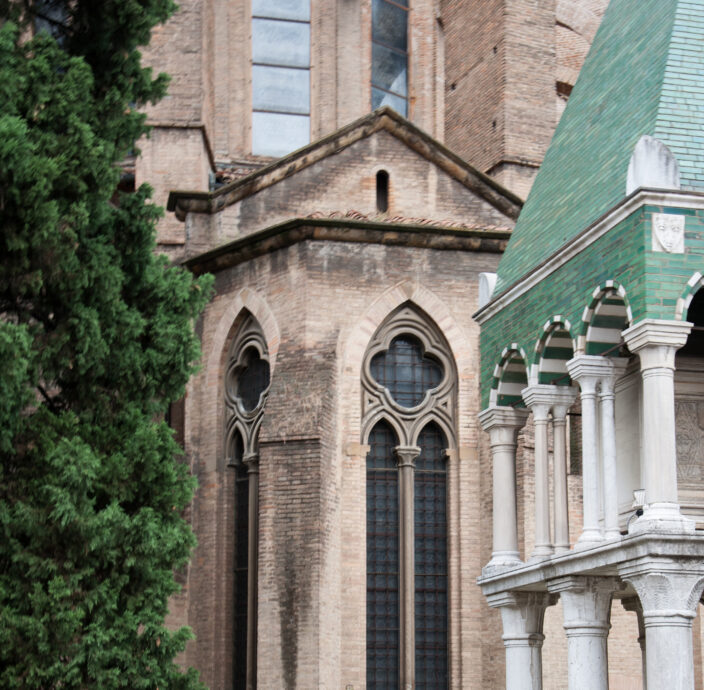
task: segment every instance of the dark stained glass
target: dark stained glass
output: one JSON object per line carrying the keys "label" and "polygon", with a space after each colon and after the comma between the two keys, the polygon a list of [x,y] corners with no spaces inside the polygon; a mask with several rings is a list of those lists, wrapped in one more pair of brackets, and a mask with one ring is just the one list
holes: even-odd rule
{"label": "dark stained glass", "polygon": [[390,427],[384,422],[380,422],[373,429],[369,437],[370,450],[367,459],[367,688],[391,689],[399,686],[399,513],[398,474],[394,451],[396,440]]}
{"label": "dark stained glass", "polygon": [[256,349],[250,347],[245,354],[245,365],[240,371],[237,377],[237,396],[240,400],[242,405],[246,411],[252,411],[258,406],[261,394],[268,388],[270,380],[270,371],[268,362],[260,358],[259,354]]}
{"label": "dark stained glass", "polygon": [[238,690],[246,688],[248,597],[247,593],[248,581],[248,531],[249,487],[247,469],[243,461],[243,444],[240,435],[236,432],[234,441],[233,460],[235,468],[234,511],[235,522],[234,533],[234,588],[233,599],[234,603],[233,622],[234,627],[233,636],[233,689]]}
{"label": "dark stained glass", "polygon": [[415,640],[416,688],[433,689],[447,688],[449,680],[447,635],[448,623],[447,528],[446,510],[447,474],[444,453],[446,442],[444,435],[436,424],[432,423],[423,428],[417,443],[422,450],[417,460],[414,478],[415,580]]}
{"label": "dark stained glass", "polygon": [[395,401],[404,407],[410,408],[419,405],[422,401],[426,392],[438,386],[442,380],[443,370],[438,362],[423,354],[420,341],[409,335],[403,335],[394,339],[387,351],[379,353],[372,358],[370,366],[372,376],[379,384],[387,388]]}

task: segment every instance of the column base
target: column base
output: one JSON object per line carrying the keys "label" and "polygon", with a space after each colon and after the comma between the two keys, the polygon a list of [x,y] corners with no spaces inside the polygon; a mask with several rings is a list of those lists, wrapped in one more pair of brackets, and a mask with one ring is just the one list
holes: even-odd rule
{"label": "column base", "polygon": [[552,557],[553,553],[553,549],[552,545],[537,545],[534,549],[530,557],[529,562],[534,562],[544,560]]}
{"label": "column base", "polygon": [[575,550],[579,549],[590,548],[604,543],[604,535],[599,529],[593,528],[584,529],[575,545]]}
{"label": "column base", "polygon": [[633,522],[628,533],[655,532],[659,532],[690,533],[695,531],[695,521],[685,517],[681,514],[679,505],[676,503],[655,503],[644,506],[643,515]]}
{"label": "column base", "polygon": [[494,552],[491,559],[482,569],[482,576],[488,576],[503,571],[519,567],[526,564],[521,560],[518,552],[505,551],[507,552]]}

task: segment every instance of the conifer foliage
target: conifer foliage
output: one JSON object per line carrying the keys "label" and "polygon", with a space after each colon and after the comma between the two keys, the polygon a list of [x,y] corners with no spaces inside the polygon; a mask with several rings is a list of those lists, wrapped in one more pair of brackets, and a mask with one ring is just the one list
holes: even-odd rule
{"label": "conifer foliage", "polygon": [[176,591],[173,570],[185,564],[195,539],[181,515],[195,488],[164,418],[169,403],[180,397],[200,351],[192,328],[210,293],[209,279],[196,281],[154,254],[154,225],[161,211],[149,202],[149,188],[115,196],[120,174],[116,165],[146,130],[139,106],[163,96],[168,80],[141,67],[138,46],[148,43],[151,27],[167,18],[174,8],[170,0],[0,0],[0,688],[200,688],[195,671],[182,672],[173,660],[188,638],[188,630],[170,632],[163,626],[169,596]]}

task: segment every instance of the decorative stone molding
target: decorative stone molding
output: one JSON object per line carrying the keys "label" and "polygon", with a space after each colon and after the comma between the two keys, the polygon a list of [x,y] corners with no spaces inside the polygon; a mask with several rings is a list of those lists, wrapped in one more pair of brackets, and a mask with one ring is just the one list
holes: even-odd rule
{"label": "decorative stone molding", "polygon": [[266,386],[261,393],[258,401],[251,410],[247,408],[238,394],[238,381],[241,373],[245,370],[251,351],[255,351],[258,357],[269,365],[269,358],[266,342],[258,322],[249,315],[240,328],[230,347],[225,377],[226,441],[227,465],[232,466],[234,462],[233,453],[234,434],[239,433],[243,444],[242,460],[257,454],[257,438],[270,385]]}
{"label": "decorative stone molding", "polygon": [[[442,428],[449,443],[454,447],[455,432],[454,421],[456,402],[456,373],[455,364],[444,338],[420,313],[410,306],[404,306],[391,316],[374,336],[369,345],[362,365],[362,422],[363,438],[367,437],[370,430],[381,418],[387,419],[398,433],[400,446],[413,446],[421,430],[431,421],[435,421]],[[371,362],[374,356],[389,349],[393,340],[401,335],[409,335],[420,341],[424,356],[429,356],[440,364],[443,370],[442,379],[435,388],[428,390],[420,403],[408,409],[394,400],[388,389],[375,380],[371,372]]]}
{"label": "decorative stone molding", "polygon": [[643,319],[621,333],[630,351],[641,356],[641,370],[644,371],[651,368],[662,367],[674,369],[674,358],[676,350],[683,346],[686,342],[693,324],[685,321],[650,319]]}
{"label": "decorative stone molding", "polygon": [[492,456],[493,524],[493,549],[491,561],[482,569],[484,574],[501,569],[515,567],[522,564],[518,550],[517,529],[515,459],[517,433],[524,425],[529,414],[528,410],[503,407],[490,407],[480,413],[479,420],[483,429],[489,433]]}

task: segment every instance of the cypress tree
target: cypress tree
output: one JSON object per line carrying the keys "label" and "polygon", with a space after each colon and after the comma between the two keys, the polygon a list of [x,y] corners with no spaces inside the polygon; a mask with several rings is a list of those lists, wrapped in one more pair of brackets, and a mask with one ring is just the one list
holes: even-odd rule
{"label": "cypress tree", "polygon": [[116,192],[120,173],[117,165],[147,129],[139,107],[164,95],[168,79],[141,66],[138,46],[147,44],[152,26],[165,20],[175,7],[169,0],[0,0],[0,371],[0,688],[200,688],[195,671],[183,672],[173,661],[189,638],[189,630],[168,631],[164,624],[169,597],[177,590],[173,570],[185,564],[195,540],[182,515],[195,487],[164,417],[170,403],[181,397],[200,350],[192,328],[210,293],[210,279],[194,279],[155,254],[155,224],[162,211],[150,203],[147,185],[128,195]]}

